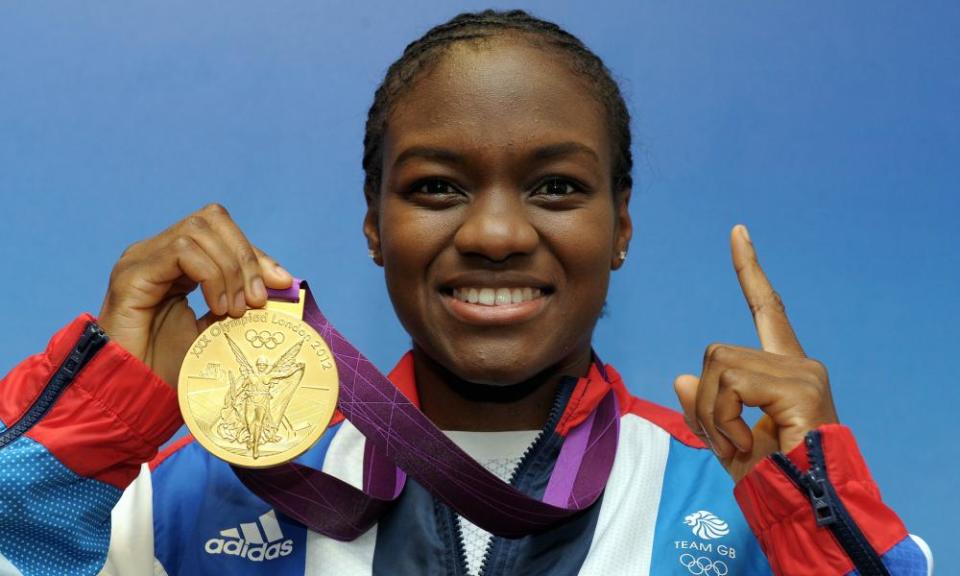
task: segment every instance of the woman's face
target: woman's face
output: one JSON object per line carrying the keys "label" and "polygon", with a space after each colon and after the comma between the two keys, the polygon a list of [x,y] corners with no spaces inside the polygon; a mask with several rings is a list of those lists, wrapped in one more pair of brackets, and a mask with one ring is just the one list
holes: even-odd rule
{"label": "woman's face", "polygon": [[591,334],[606,298],[610,269],[619,266],[618,252],[626,249],[632,229],[626,206],[629,192],[614,197],[611,190],[612,151],[603,109],[584,80],[565,65],[558,53],[533,47],[519,39],[497,38],[480,45],[456,44],[403,95],[388,119],[383,151],[383,178],[379,198],[372,196],[364,230],[384,267],[388,290],[402,324],[425,354],[465,381],[506,386],[528,380],[547,370],[577,366],[589,357]]}

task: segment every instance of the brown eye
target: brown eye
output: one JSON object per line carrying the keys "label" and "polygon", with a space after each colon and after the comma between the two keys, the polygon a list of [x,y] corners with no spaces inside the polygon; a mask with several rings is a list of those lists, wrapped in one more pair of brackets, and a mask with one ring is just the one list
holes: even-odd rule
{"label": "brown eye", "polygon": [[419,183],[414,187],[413,192],[419,194],[430,196],[443,196],[455,194],[458,191],[450,184],[441,180],[427,180]]}
{"label": "brown eye", "polygon": [[560,197],[568,196],[582,190],[573,182],[569,180],[561,178],[552,178],[543,182],[534,192],[536,196],[538,194],[547,196]]}
{"label": "brown eye", "polygon": [[427,178],[412,183],[406,190],[405,197],[411,202],[430,209],[444,209],[458,205],[466,199],[466,193],[455,184],[443,179]]}

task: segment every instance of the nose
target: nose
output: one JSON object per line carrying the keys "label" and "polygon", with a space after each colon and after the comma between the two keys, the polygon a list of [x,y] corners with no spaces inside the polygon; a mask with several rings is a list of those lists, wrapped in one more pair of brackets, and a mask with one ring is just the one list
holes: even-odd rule
{"label": "nose", "polygon": [[513,256],[529,254],[535,249],[539,241],[539,234],[530,221],[526,206],[518,193],[508,190],[493,190],[481,192],[475,195],[455,236],[454,243],[460,254],[478,256],[494,262],[503,262]]}

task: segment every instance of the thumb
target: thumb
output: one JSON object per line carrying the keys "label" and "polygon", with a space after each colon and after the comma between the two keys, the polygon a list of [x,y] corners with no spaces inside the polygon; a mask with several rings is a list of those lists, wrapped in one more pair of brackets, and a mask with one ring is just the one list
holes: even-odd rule
{"label": "thumb", "polygon": [[696,401],[699,384],[699,377],[688,374],[684,374],[677,377],[674,381],[674,388],[682,408],[685,420],[689,428],[697,435],[702,437],[703,433],[696,417]]}

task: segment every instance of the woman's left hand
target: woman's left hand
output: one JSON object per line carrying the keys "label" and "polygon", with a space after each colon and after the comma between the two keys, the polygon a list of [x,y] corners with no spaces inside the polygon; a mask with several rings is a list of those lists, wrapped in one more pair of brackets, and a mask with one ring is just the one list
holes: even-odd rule
{"label": "woman's left hand", "polygon": [[[807,432],[821,425],[838,421],[830,390],[828,374],[823,364],[806,356],[787,318],[783,304],[761,268],[745,227],[738,225],[731,232],[731,246],[734,267],[754,320],[761,344],[761,350],[726,344],[712,344],[706,348],[701,376],[681,375],[673,382],[688,426],[711,447],[735,481],[739,481],[758,462],[775,451],[788,452],[802,442]],[[743,405],[762,408],[763,414],[752,430],[741,417]]]}

